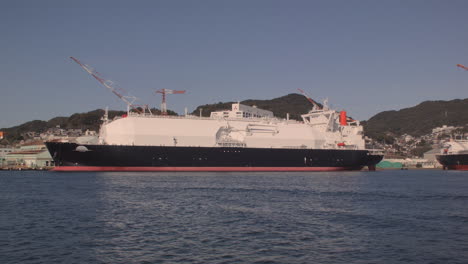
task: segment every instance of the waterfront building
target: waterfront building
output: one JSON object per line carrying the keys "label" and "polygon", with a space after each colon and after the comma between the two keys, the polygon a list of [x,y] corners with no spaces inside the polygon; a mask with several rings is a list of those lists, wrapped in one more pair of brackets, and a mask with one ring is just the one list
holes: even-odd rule
{"label": "waterfront building", "polygon": [[40,168],[44,168],[53,166],[53,160],[45,146],[42,141],[37,141],[28,143],[22,145],[19,149],[9,152],[5,156],[5,162],[6,164],[2,167],[13,168],[36,169]]}
{"label": "waterfront building", "polygon": [[2,168],[6,166],[7,164],[6,159],[6,155],[9,153],[13,152],[15,149],[8,147],[1,147],[0,150],[0,168]]}

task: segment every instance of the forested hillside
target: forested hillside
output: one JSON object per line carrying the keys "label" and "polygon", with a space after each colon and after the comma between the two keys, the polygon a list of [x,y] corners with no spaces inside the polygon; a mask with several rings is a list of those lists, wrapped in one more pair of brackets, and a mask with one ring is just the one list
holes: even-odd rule
{"label": "forested hillside", "polygon": [[[377,114],[367,121],[362,121],[365,128],[365,134],[375,139],[381,138],[389,134],[398,136],[404,134],[409,134],[414,136],[418,136],[430,133],[432,129],[443,125],[456,126],[464,126],[466,131],[468,120],[468,99],[458,99],[449,101],[425,101],[416,106],[395,111],[385,111]],[[6,133],[6,140],[11,143],[22,139],[22,134],[28,132],[43,132],[50,128],[59,126],[64,129],[98,130],[101,123],[101,119],[104,114],[104,110],[100,109],[89,112],[73,114],[69,117],[57,117],[53,118],[48,121],[34,120],[15,127],[0,129]],[[255,100],[251,99],[242,101],[240,103],[251,106],[255,105],[259,108],[269,110],[273,112],[276,117],[285,118],[288,112],[291,119],[301,120],[300,115],[308,112],[312,107],[311,103],[302,95],[298,94],[288,94],[288,95],[268,100]],[[198,116],[201,108],[203,117],[209,116],[212,111],[230,110],[232,102],[220,102],[216,104],[208,104],[199,106],[191,113]],[[126,114],[122,111],[109,111],[109,118],[111,119],[118,115]],[[160,110],[152,109],[154,114],[160,114]],[[172,111],[167,111],[171,115],[178,115]]]}
{"label": "forested hillside", "polygon": [[[261,109],[269,110],[273,112],[276,117],[285,118],[288,112],[291,119],[301,120],[300,115],[306,113],[311,110],[312,106],[310,102],[302,95],[298,94],[288,94],[288,95],[273,99],[269,100],[255,100],[251,99],[242,101],[240,103],[245,105],[252,106],[254,105]],[[194,115],[199,115],[200,108],[202,110],[202,115],[208,117],[212,111],[231,110],[231,105],[236,102],[220,102],[216,104],[210,104],[198,106],[193,112]]]}
{"label": "forested hillside", "polygon": [[466,99],[459,99],[448,101],[425,101],[416,106],[395,111],[387,111],[379,113],[369,119],[365,124],[365,128],[366,134],[373,138],[380,136],[384,133],[392,133],[396,135],[409,134],[409,135],[418,136],[430,133],[433,128],[445,125],[452,126],[466,126],[468,123],[468,98]]}

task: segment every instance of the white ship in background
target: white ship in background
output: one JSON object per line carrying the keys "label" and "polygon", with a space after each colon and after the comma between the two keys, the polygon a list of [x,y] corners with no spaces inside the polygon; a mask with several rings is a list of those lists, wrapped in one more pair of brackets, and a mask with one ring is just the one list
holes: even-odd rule
{"label": "white ship in background", "polygon": [[451,140],[445,143],[439,155],[436,155],[436,159],[441,163],[444,169],[457,170],[468,170],[468,138],[463,139],[459,139]]}
{"label": "white ship in background", "polygon": [[[457,170],[468,170],[468,138],[458,138],[460,139],[451,140],[445,143],[441,151],[441,155],[436,155],[436,159],[442,164],[444,169]],[[468,67],[461,64],[457,64],[456,66],[464,70],[468,71]]]}

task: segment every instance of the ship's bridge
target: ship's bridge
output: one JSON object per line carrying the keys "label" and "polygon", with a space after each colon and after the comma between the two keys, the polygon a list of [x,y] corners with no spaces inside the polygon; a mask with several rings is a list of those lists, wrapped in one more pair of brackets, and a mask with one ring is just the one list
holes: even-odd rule
{"label": "ship's bridge", "polygon": [[232,110],[228,110],[212,112],[211,113],[210,117],[213,118],[217,119],[222,118],[273,118],[274,116],[272,111],[271,111],[260,109],[255,106],[251,106],[243,105],[239,103],[235,103],[233,104],[232,105]]}

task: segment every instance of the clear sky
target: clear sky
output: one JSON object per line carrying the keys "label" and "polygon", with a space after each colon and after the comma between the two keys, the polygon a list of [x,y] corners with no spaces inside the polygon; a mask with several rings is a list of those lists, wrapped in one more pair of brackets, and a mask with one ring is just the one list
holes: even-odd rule
{"label": "clear sky", "polygon": [[92,66],[140,99],[137,103],[159,107],[162,98],[153,91],[163,88],[188,91],[183,95],[169,95],[168,108],[182,114],[186,106],[191,113],[200,104],[249,99],[270,99],[292,93],[301,88],[319,102],[328,97],[331,106],[338,110],[346,109],[353,118],[364,120],[381,111],[410,107],[426,100],[448,100],[468,97],[468,72],[455,68],[456,63],[468,64],[468,0],[434,1],[366,1],[362,0],[330,1],[221,0],[207,1],[17,1],[0,1],[0,127],[9,127],[36,119],[43,120],[106,107],[124,110],[126,105],[103,87],[68,57],[73,56]]}

